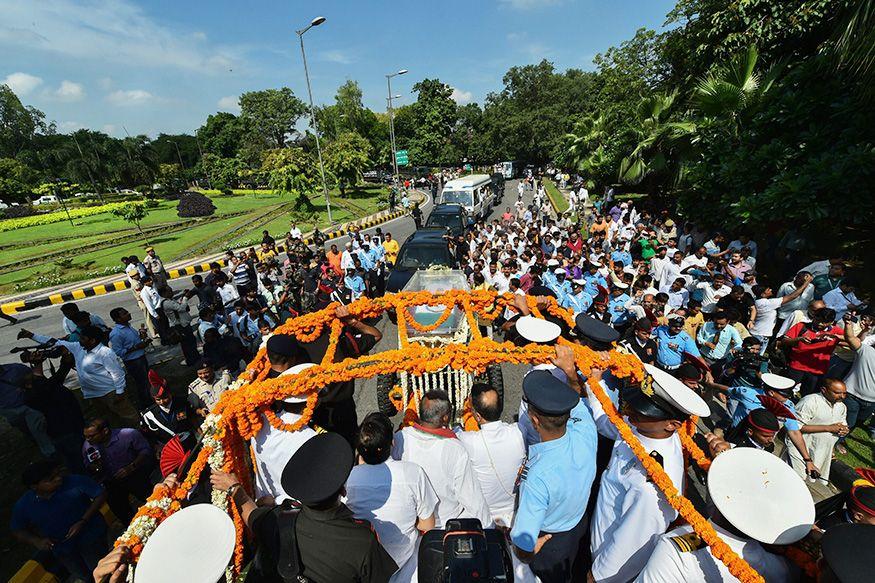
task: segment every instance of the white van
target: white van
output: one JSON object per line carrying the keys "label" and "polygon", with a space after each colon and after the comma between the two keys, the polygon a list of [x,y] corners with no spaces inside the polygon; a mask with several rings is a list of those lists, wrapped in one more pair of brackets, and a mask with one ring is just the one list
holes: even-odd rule
{"label": "white van", "polygon": [[59,204],[59,198],[55,195],[43,195],[36,200],[32,203],[33,205],[52,204]]}
{"label": "white van", "polygon": [[452,203],[463,205],[470,215],[476,219],[485,218],[489,215],[494,203],[494,194],[492,189],[490,176],[483,174],[475,174],[448,181],[444,186],[437,204]]}

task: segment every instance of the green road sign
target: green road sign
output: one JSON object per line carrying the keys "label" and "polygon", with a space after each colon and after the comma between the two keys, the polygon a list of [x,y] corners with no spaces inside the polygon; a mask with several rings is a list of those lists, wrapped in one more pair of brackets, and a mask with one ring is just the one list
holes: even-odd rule
{"label": "green road sign", "polygon": [[400,150],[395,153],[396,161],[397,165],[402,166],[406,166],[409,164],[408,151],[406,150]]}

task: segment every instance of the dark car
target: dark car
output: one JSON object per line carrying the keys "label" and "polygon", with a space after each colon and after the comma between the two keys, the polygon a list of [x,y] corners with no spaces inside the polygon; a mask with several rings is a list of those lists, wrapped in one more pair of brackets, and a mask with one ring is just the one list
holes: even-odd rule
{"label": "dark car", "polygon": [[493,190],[494,198],[494,204],[498,204],[502,199],[504,195],[506,179],[502,173],[495,173],[491,175],[491,185]]}
{"label": "dark car", "polygon": [[390,273],[386,285],[386,291],[392,293],[401,291],[417,269],[423,269],[433,266],[443,266],[456,269],[458,265],[450,251],[446,237],[446,228],[440,228],[426,228],[415,231],[404,243],[399,250],[397,261]]}
{"label": "dark car", "polygon": [[454,236],[463,235],[473,223],[473,219],[464,207],[460,204],[448,203],[436,205],[432,210],[425,224],[425,228],[442,228]]}

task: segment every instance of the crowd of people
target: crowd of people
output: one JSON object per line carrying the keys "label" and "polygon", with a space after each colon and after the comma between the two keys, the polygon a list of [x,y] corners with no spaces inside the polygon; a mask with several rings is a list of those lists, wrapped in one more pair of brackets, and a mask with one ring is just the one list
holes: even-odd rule
{"label": "crowd of people", "polygon": [[[246,493],[237,476],[214,470],[202,487],[226,490],[237,505],[258,549],[247,577],[263,581],[416,581],[422,535],[467,517],[505,533],[515,581],[732,581],[736,580],[666,501],[586,383],[597,381],[680,493],[692,489],[677,431],[696,418],[698,444],[730,471],[708,473],[710,525],[768,581],[799,581],[800,569],[774,546],[824,537],[824,571],[847,583],[872,568],[870,540],[875,523],[875,484],[863,484],[832,498],[828,513],[808,499],[783,497],[756,476],[769,472],[788,493],[801,484],[829,483],[834,455],[857,426],[875,432],[875,332],[867,298],[842,258],[828,258],[798,267],[789,282],[770,281],[759,273],[782,272],[756,263],[761,249],[749,236],[704,231],[667,213],[604,197],[593,208],[586,188],[574,186],[569,211],[556,218],[543,184],[532,176],[519,183],[516,202],[493,220],[479,222],[463,235],[446,237],[452,255],[472,287],[517,295],[514,304],[480,323],[501,339],[554,346],[554,362],[527,370],[513,423],[498,388],[478,382],[470,392],[477,432],[454,426],[447,392],[429,390],[418,404],[418,422],[401,430],[381,412],[358,418],[352,381],[323,388],[311,423],[292,433],[266,422],[250,444],[256,491]],[[3,365],[0,412],[33,437],[45,459],[28,466],[22,478],[28,490],[12,511],[12,532],[81,578],[116,581],[126,569],[126,548],[108,553],[103,503],[124,523],[157,482],[175,480],[176,467],[159,462],[167,445],[196,448],[199,424],[259,347],[266,347],[271,377],[301,373],[325,356],[328,333],[307,344],[273,330],[287,318],[331,306],[344,326],[335,361],[368,353],[383,337],[375,322],[356,320],[345,306],[360,297],[380,297],[400,246],[390,233],[351,231],[348,243],[308,246],[293,223],[282,248],[266,231],[260,247],[234,253],[175,292],[155,250],[122,259],[146,325],[133,329],[130,312],[119,306],[107,314],[114,326],[68,302],[56,338],[20,331],[39,345],[22,353],[22,365]],[[647,381],[632,387],[602,370],[582,378],[561,338],[602,352],[614,349],[634,354],[645,364]],[[148,357],[152,342],[181,346],[182,363],[198,375],[188,387],[174,386],[155,371]],[[575,314],[575,327],[554,317],[534,318],[523,297],[555,301]],[[292,396],[272,405],[283,425],[300,420],[306,399]],[[92,418],[63,384],[73,368]],[[718,501],[713,494],[731,480],[740,482],[740,494]],[[44,364],[54,357],[61,364],[46,372]],[[853,523],[854,536],[846,538],[844,523]]]}

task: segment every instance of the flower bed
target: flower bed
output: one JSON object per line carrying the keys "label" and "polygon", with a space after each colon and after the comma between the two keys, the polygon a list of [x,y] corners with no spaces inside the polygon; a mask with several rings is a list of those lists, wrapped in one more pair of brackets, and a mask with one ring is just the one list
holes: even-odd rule
{"label": "flower bed", "polygon": [[[4,232],[29,227],[51,224],[68,220],[68,213],[62,210],[53,212],[13,219],[0,220],[0,232]],[[118,209],[128,208],[133,205],[142,205],[145,203],[137,202],[121,202],[117,203],[112,203],[99,206],[74,208],[69,209],[69,218],[76,219],[111,212]]]}

